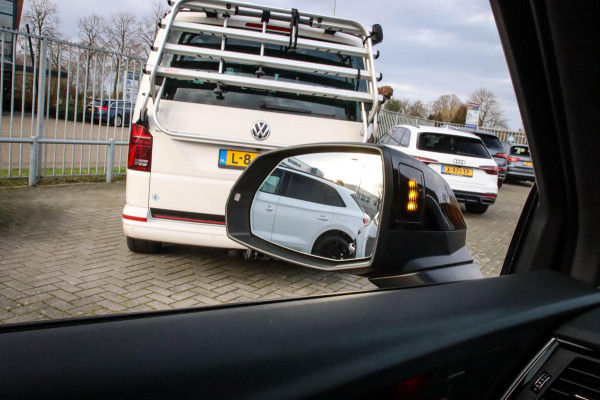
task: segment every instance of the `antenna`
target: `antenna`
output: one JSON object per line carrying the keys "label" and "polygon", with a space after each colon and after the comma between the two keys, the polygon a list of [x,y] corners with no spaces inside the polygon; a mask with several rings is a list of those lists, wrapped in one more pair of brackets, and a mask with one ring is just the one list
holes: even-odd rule
{"label": "antenna", "polygon": [[336,0],[334,0],[333,15],[334,16],[335,16],[336,6]]}

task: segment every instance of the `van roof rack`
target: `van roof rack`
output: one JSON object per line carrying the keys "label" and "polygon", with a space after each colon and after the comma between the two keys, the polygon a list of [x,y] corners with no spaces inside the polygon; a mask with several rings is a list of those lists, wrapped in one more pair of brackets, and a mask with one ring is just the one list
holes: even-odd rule
{"label": "van roof rack", "polygon": [[[371,34],[360,23],[345,19],[300,12],[296,9],[285,9],[224,0],[169,0],[172,9],[160,23],[161,32],[154,48],[156,56],[150,58],[147,67],[150,72],[151,90],[145,95],[140,116],[144,117],[150,96],[153,100],[153,115],[158,128],[171,135],[199,137],[195,134],[171,131],[163,127],[157,119],[159,102],[164,88],[165,79],[157,92],[156,87],[157,78],[164,78],[190,80],[194,79],[222,85],[231,85],[355,101],[361,102],[364,137],[366,142],[369,123],[373,123],[376,132],[376,116],[379,99],[376,85],[382,76],[374,72],[374,58]],[[260,79],[260,72],[264,66],[294,71],[309,72],[366,81],[366,92],[324,86],[307,83]],[[343,56],[357,56],[364,58],[364,69],[354,68],[265,56],[264,44],[286,45],[290,49],[301,48],[333,53]],[[206,71],[182,67],[167,67],[161,65],[162,56],[167,55],[195,56],[219,61],[219,71]],[[168,42],[171,31],[178,31],[204,34],[221,37],[221,50]],[[225,42],[228,37],[260,43],[260,54],[254,55],[225,50]],[[332,35],[339,33],[351,36],[342,43],[311,39],[305,36],[299,37],[300,29],[322,29],[324,33]],[[256,78],[225,73],[224,62],[238,62],[259,67]],[[222,26],[193,22],[193,18],[185,18],[186,13],[201,12],[210,17],[222,17]],[[232,16],[242,16],[248,28],[233,27],[227,24]],[[363,103],[371,103],[371,109],[367,111]],[[289,21],[289,28],[281,26]],[[279,25],[267,25],[270,21]]]}

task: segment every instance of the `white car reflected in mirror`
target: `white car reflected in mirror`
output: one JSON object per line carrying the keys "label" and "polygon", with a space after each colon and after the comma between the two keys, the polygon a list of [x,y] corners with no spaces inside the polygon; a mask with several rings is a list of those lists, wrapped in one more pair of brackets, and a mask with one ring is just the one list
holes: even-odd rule
{"label": "white car reflected in mirror", "polygon": [[382,161],[380,156],[369,154],[339,152],[341,153],[315,153],[285,158],[269,175],[256,193],[251,208],[251,230],[254,235],[281,246],[304,253],[336,260],[371,257],[373,253],[375,240],[378,232],[378,222],[373,219],[379,217],[383,187]]}

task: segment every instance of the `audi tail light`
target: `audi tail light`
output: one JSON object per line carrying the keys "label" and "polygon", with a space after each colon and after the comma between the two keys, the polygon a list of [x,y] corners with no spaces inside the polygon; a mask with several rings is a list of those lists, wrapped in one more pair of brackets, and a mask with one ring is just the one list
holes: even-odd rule
{"label": "audi tail light", "polygon": [[510,162],[517,162],[522,160],[518,157],[510,156],[508,158],[507,156],[507,161]]}
{"label": "audi tail light", "polygon": [[479,168],[486,172],[487,174],[494,175],[498,175],[498,166],[496,165],[492,166],[480,166]]}
{"label": "audi tail light", "polygon": [[128,169],[149,172],[151,171],[151,162],[153,138],[149,131],[144,126],[137,124],[132,124],[129,144],[128,163]]}

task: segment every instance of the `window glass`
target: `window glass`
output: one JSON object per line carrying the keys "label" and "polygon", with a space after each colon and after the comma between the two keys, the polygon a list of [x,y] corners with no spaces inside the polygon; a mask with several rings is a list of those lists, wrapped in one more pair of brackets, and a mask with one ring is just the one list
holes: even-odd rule
{"label": "window glass", "polygon": [[275,194],[279,189],[280,184],[282,179],[283,171],[278,168],[268,177],[262,185],[259,190],[266,193]]}
{"label": "window glass", "polygon": [[[223,92],[218,96],[214,93],[217,84],[196,80],[190,81],[167,79],[162,98],[171,100],[259,110],[273,112],[280,112],[300,114],[351,121],[362,121],[362,116],[359,102],[277,91],[235,86],[222,87]],[[312,85],[348,90],[367,91],[365,81],[354,78],[345,78],[329,74],[319,74],[264,67],[261,79],[268,80],[308,83]],[[358,57],[342,57],[336,54],[306,49],[297,49],[295,53],[288,52],[286,46],[265,44],[265,56],[304,61],[316,62],[324,64],[355,68],[365,68],[362,59]],[[189,56],[174,55],[163,59],[162,64],[176,67],[215,72],[219,70],[219,60]],[[182,33],[178,43],[221,50],[221,38],[209,35]],[[225,61],[222,73],[255,78],[259,66]],[[227,39],[225,50],[245,53],[256,54],[261,50],[258,43],[235,39]]]}
{"label": "window glass", "polygon": [[403,135],[401,140],[400,143],[401,146],[408,147],[410,143],[411,132],[407,129],[405,129],[405,134]]}
{"label": "window glass", "polygon": [[404,128],[397,128],[393,135],[392,140],[393,141],[395,145],[401,145],[402,138],[404,135],[406,131],[406,129]]}
{"label": "window glass", "polygon": [[418,149],[421,150],[442,153],[489,159],[491,157],[487,151],[481,140],[473,138],[451,135],[425,132],[420,134],[418,140]]}
{"label": "window glass", "polygon": [[288,197],[320,204],[339,207],[346,207],[340,196],[335,189],[328,185],[313,178],[304,175],[293,173],[286,195]]}
{"label": "window glass", "polygon": [[482,135],[478,137],[480,137],[484,143],[486,147],[491,148],[500,148],[502,147],[501,143],[497,137],[493,136],[486,135]]}
{"label": "window glass", "polygon": [[527,146],[512,146],[510,152],[511,155],[528,156],[530,156],[529,149]]}

